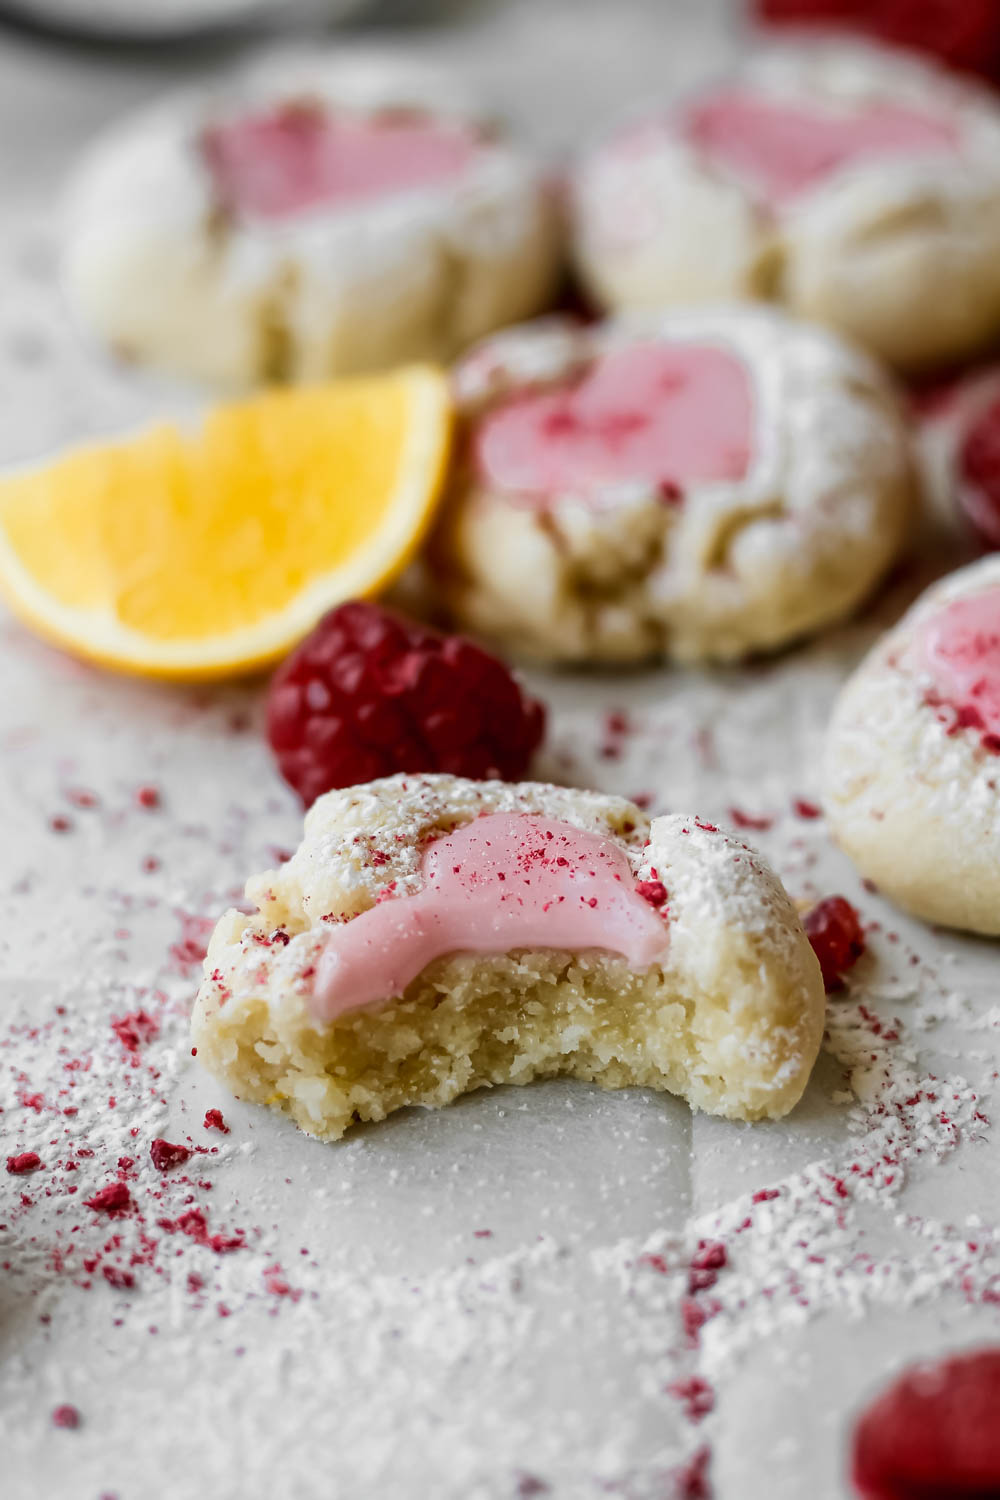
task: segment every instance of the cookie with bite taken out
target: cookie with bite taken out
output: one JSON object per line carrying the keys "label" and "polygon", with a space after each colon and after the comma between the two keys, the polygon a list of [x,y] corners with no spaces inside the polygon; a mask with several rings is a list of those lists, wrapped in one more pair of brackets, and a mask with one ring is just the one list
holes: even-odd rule
{"label": "cookie with bite taken out", "polygon": [[310,1134],[336,1140],[357,1120],[378,1120],[406,1105],[442,1106],[468,1090],[560,1074],[615,1088],[635,1085],[678,1093],[698,1109],[736,1119],[778,1118],[798,1102],[818,1051],[825,1018],[820,968],[786,892],[757,853],[694,817],[647,817],[625,799],[533,783],[473,782],[445,775],[399,776],[323,795],[306,815],[304,840],[289,862],[248,882],[252,913],[228,912],[211,940],[191,1029],[199,1061],[241,1097],[280,1108]]}

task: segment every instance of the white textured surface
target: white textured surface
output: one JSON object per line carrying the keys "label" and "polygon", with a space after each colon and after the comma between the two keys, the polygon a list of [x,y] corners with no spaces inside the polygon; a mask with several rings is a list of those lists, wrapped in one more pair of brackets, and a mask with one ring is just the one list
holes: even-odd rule
{"label": "white textured surface", "polygon": [[[47,1169],[18,1179],[0,1170],[0,1388],[5,1496],[12,1500],[150,1500],[396,1499],[489,1500],[548,1492],[564,1500],[685,1494],[667,1475],[705,1441],[716,1500],[844,1500],[844,1431],[863,1395],[903,1358],[998,1336],[997,1156],[986,1119],[1000,1048],[995,946],[923,930],[862,891],[816,821],[795,816],[790,799],[813,793],[824,717],[847,667],[914,589],[910,579],[864,623],[772,665],[722,673],[532,678],[556,709],[552,755],[538,767],[725,820],[732,806],[777,820],[754,833],[797,896],[843,889],[880,928],[848,998],[831,1003],[831,1041],[803,1105],[782,1125],[745,1128],[693,1117],[677,1101],[556,1084],[471,1097],[439,1115],[406,1114],[332,1149],[307,1140],[281,1121],[227,1102],[187,1057],[182,1011],[195,988],[177,911],[215,916],[245,877],[298,839],[299,813],[275,776],[257,726],[254,688],[188,691],[129,684],[73,665],[5,623],[0,634],[0,845],[7,913],[0,939],[4,1149],[40,1153]],[[77,142],[112,113],[196,65],[158,58],[140,67],[9,41],[0,57],[0,141],[6,142],[0,250],[0,451],[10,459],[84,432],[128,423],[180,395],[103,371],[68,331],[52,290],[49,203]],[[485,12],[429,51],[463,59],[550,144],[564,144],[637,93],[704,73],[718,54],[713,6],[662,7],[522,4],[506,15]],[[52,1249],[74,1244],[72,1264],[122,1230],[105,1263],[121,1269],[141,1247],[134,1215],[111,1227],[80,1206],[126,1153],[141,1161],[130,1189],[159,1242],[154,1265],[136,1264],[133,1290],[53,1268]],[[155,1134],[221,1149],[186,1170],[212,1233],[246,1229],[247,1248],[223,1254],[154,1222],[184,1212],[185,1186],[150,1169],[145,1145]],[[693,1349],[682,1331],[689,1261],[701,1237],[724,1242],[728,1261],[694,1304],[722,1304]],[[143,1003],[162,1026],[134,1067],[107,1023]],[[714,1384],[717,1409],[697,1427],[665,1386],[696,1373]],[[93,1151],[68,1178],[49,1164],[66,1157],[63,1128]],[[80,1408],[77,1431],[53,1430],[49,1413],[62,1401]],[[24,1014],[68,1028],[70,1034],[10,1032]],[[18,1101],[37,1092],[64,1107],[73,1084],[74,1117]],[[163,809],[136,806],[137,786],[160,786]],[[205,1132],[201,1119],[221,1105],[232,1132]],[[633,734],[605,724],[609,708],[631,715]],[[682,51],[678,18],[688,19],[694,55]],[[97,794],[96,807],[72,804],[80,787]]]}

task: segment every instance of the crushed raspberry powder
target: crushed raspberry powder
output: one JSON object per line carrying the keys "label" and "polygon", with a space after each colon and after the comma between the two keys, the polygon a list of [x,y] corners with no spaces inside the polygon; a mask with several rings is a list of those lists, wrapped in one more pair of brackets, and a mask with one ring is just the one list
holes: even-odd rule
{"label": "crushed raspberry powder", "polygon": [[155,1039],[159,1033],[159,1023],[142,1008],[134,1012],[121,1017],[113,1017],[110,1024],[112,1029],[124,1047],[131,1052],[137,1052],[142,1045]]}
{"label": "crushed raspberry powder", "polygon": [[105,1280],[114,1290],[131,1290],[136,1286],[134,1273],[112,1265],[104,1265],[101,1269]]}
{"label": "crushed raspberry powder", "polygon": [[544,732],[545,714],[542,705],[525,694],[502,661],[460,637],[446,636],[367,603],[350,602],[329,613],[275,674],[268,695],[268,735],[282,774],[309,806],[322,792],[401,772],[443,772],[478,779],[494,776],[515,781],[524,774]]}
{"label": "crushed raspberry powder", "polygon": [[668,1387],[669,1393],[682,1403],[686,1417],[693,1423],[701,1422],[714,1408],[715,1402],[714,1391],[710,1384],[701,1377],[692,1376],[686,1379],[675,1381]]}
{"label": "crushed raspberry powder", "polygon": [[207,1110],[204,1119],[204,1129],[215,1129],[223,1133],[229,1133],[230,1128],[225,1122],[221,1110],[214,1108]]}
{"label": "crushed raspberry powder", "polygon": [[58,1405],[52,1412],[52,1424],[58,1428],[72,1430],[77,1429],[81,1424],[81,1416],[77,1408],[69,1403]]}
{"label": "crushed raspberry powder", "polygon": [[710,1450],[703,1446],[684,1467],[675,1474],[673,1495],[679,1500],[711,1500],[712,1490],[709,1478]]}
{"label": "crushed raspberry powder", "polygon": [[774,820],[771,816],[749,814],[736,807],[730,807],[729,816],[734,826],[742,830],[765,831],[772,827]]}

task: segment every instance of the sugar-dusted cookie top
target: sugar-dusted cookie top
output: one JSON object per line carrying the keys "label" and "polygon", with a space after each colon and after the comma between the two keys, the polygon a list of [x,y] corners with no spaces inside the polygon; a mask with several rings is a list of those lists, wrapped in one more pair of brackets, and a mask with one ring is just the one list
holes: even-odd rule
{"label": "sugar-dusted cookie top", "polygon": [[[607,1082],[642,1082],[681,1091],[702,1108],[743,1117],[784,1113],[801,1094],[818,1047],[825,1004],[818,966],[789,898],[757,853],[696,817],[647,818],[626,800],[539,784],[478,783],[437,776],[394,777],[321,797],[306,816],[304,841],[286,864],[247,883],[254,913],[223,916],[210,946],[194,1024],[199,1058],[249,1097],[284,1101],[304,1126],[337,1134],[353,1109],[375,1119],[399,1102],[440,1102],[429,1085],[405,1084],[411,1068],[465,1088],[561,1070]],[[500,1062],[491,1049],[495,1026],[507,1037]],[[406,1062],[403,1080],[391,1062],[397,1041]],[[350,1085],[362,1042],[369,1061]],[[371,1060],[372,1034],[390,1057]],[[374,1100],[365,1091],[375,1071],[382,1080]]]}

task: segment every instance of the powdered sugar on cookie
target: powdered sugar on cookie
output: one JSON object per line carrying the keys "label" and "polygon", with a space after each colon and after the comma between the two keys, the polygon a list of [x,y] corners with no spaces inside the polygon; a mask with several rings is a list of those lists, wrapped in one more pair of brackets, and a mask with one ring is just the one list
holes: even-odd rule
{"label": "powdered sugar on cookie", "polygon": [[628,659],[662,652],[675,658],[728,657],[777,646],[851,610],[883,570],[901,541],[909,503],[911,459],[892,387],[872,363],[830,336],[764,310],[730,308],[649,314],[583,328],[552,319],[504,332],[473,351],[456,371],[455,386],[465,427],[465,463],[459,468],[434,555],[447,597],[461,621],[535,655],[569,659]]}
{"label": "powdered sugar on cookie", "polygon": [[322,797],[307,816],[304,844],[285,867],[249,882],[258,914],[224,916],[211,942],[193,1027],[199,1058],[243,1096],[281,1105],[309,1132],[337,1138],[354,1118],[379,1118],[406,1103],[445,1104],[466,1089],[564,1072],[616,1087],[632,1082],[681,1092],[700,1108],[744,1119],[784,1114],[802,1093],[819,1042],[824,1004],[818,966],[787,896],[757,854],[700,820],[669,817],[649,822],[627,801],[536,784],[473,783],[446,776],[397,777]]}
{"label": "powdered sugar on cookie", "polygon": [[997,641],[1000,637],[1000,559],[990,558],[955,573],[927,591],[893,631],[878,644],[845,687],[833,716],[826,755],[826,805],[832,832],[862,870],[900,904],[929,919],[986,932],[998,931],[1000,896],[997,873],[1000,850],[1000,739],[993,730]]}

